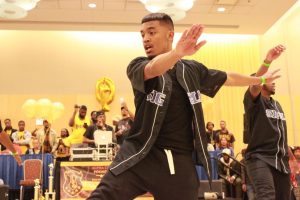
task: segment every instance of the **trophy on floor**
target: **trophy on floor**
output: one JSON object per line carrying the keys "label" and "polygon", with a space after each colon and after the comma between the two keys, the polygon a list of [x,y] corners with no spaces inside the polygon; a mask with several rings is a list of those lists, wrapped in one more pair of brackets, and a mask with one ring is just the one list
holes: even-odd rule
{"label": "trophy on floor", "polygon": [[55,200],[56,193],[53,190],[53,169],[54,167],[52,162],[50,165],[49,163],[49,185],[48,189],[45,193],[45,200]]}
{"label": "trophy on floor", "polygon": [[39,179],[35,179],[34,182],[35,183],[34,190],[34,200],[39,200],[40,188],[40,183]]}

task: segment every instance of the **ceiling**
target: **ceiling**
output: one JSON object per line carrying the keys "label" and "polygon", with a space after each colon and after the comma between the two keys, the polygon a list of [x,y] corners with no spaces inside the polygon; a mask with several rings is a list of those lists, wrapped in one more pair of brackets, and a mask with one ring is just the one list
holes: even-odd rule
{"label": "ceiling", "polygon": [[[140,22],[141,18],[148,13],[145,9],[143,4],[138,0],[41,0],[38,4],[36,8],[29,12],[27,17],[19,20],[8,20],[0,17],[0,29],[21,30],[67,30],[90,31],[135,31],[139,30]],[[175,31],[180,31],[194,23],[200,23],[206,25],[206,32],[211,33],[253,34],[264,34],[288,9],[292,7],[297,0],[196,0],[193,8],[187,12],[187,16],[182,20],[176,22]],[[225,7],[226,11],[222,13],[216,11],[219,6]],[[88,3],[96,3],[97,7],[92,9],[88,7]]]}

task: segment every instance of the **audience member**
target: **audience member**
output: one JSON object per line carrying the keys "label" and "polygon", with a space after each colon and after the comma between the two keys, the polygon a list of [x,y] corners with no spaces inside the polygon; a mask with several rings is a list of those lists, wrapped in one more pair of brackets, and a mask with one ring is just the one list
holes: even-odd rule
{"label": "audience member", "polygon": [[226,197],[231,197],[240,198],[242,197],[241,174],[240,164],[235,160],[231,158],[229,149],[223,149],[222,152],[222,156],[219,160],[218,165],[218,174],[220,178],[224,181],[224,185],[225,187],[224,189]]}
{"label": "audience member", "polygon": [[70,152],[69,147],[68,147],[63,143],[63,139],[69,137],[69,133],[68,129],[64,128],[62,128],[60,134],[60,138],[58,138],[58,146],[56,150],[55,157],[56,155],[56,160],[59,161],[65,161],[69,160],[70,154]]}
{"label": "audience member", "polygon": [[43,153],[54,153],[57,148],[58,144],[58,141],[56,131],[51,128],[51,124],[46,120],[44,120],[43,123],[43,127],[36,132],[36,136],[39,142],[42,146],[42,149]]}
{"label": "audience member", "polygon": [[81,106],[75,105],[73,114],[69,122],[69,126],[72,127],[72,132],[69,137],[68,137],[63,140],[64,144],[69,147],[74,144],[81,144],[83,141],[83,135],[90,124],[90,120],[86,115],[87,111],[87,107],[84,105]]}
{"label": "audience member", "polygon": [[29,131],[25,130],[25,121],[21,120],[18,123],[18,127],[19,127],[18,131],[14,132],[12,135],[13,143],[19,145],[21,149],[22,153],[22,154],[26,154],[25,153],[29,147],[31,139],[31,133]]}
{"label": "audience member", "polygon": [[91,123],[89,124],[94,125],[97,123],[97,111],[92,111],[90,115],[91,115]]}
{"label": "audience member", "polygon": [[[94,125],[89,126],[84,134],[84,137],[83,142],[88,144],[89,147],[95,148],[96,146],[95,147],[94,133],[99,130],[104,131],[112,131],[113,133],[113,127],[110,126],[106,124],[106,119],[105,112],[103,111],[99,111],[97,114],[97,123]],[[112,139],[113,141],[115,140],[113,139]]]}
{"label": "audience member", "polygon": [[216,144],[215,146],[216,140],[216,135],[217,137],[216,133],[217,135],[216,131],[212,130],[214,129],[214,123],[212,122],[207,122],[206,126],[207,132],[206,130],[207,140],[208,144],[212,144],[214,148],[216,148]]}
{"label": "audience member", "polygon": [[[13,133],[17,131],[17,130],[13,128],[12,129],[11,120],[7,118],[7,119],[4,120],[4,126],[5,124],[4,131],[9,137],[11,141],[13,141],[12,136],[11,138],[12,134]],[[5,146],[1,146],[1,151],[5,150],[6,148]]]}
{"label": "audience member", "polygon": [[33,138],[32,141],[32,148],[28,149],[26,152],[26,154],[38,154],[42,153],[41,148],[41,146],[38,138]]}
{"label": "audience member", "polygon": [[219,151],[221,151],[225,149],[229,149],[231,153],[231,156],[234,156],[234,152],[232,147],[229,146],[228,141],[226,137],[221,137],[220,142],[221,143],[217,146],[216,150]]}
{"label": "audience member", "polygon": [[216,137],[217,135],[216,140],[218,146],[220,142],[220,140],[222,137],[226,137],[227,140],[230,147],[234,148],[235,137],[234,136],[232,133],[230,133],[226,127],[226,122],[223,120],[221,120],[220,123],[220,130],[217,130]]}
{"label": "audience member", "polygon": [[247,195],[247,199],[250,200],[255,200],[255,194],[254,189],[252,183],[251,183],[248,175],[247,172],[246,168],[244,167],[246,164],[244,156],[245,156],[245,150],[247,149],[243,149],[242,152],[242,157],[243,157],[241,161],[240,161],[244,166],[241,167],[241,171],[242,185],[242,191],[246,193]]}
{"label": "audience member", "polygon": [[117,124],[115,131],[116,138],[118,146],[119,145],[121,145],[126,137],[127,137],[130,129],[133,123],[134,117],[133,113],[129,110],[125,102],[124,102],[121,108],[121,112],[122,118]]}

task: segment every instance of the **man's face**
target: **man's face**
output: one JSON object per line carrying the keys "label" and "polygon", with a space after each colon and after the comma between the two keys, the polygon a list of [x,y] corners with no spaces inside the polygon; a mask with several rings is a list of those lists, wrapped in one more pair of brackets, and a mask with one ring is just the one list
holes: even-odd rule
{"label": "man's face", "polygon": [[79,112],[79,117],[82,119],[84,119],[86,115],[87,111],[83,109],[80,109]]}
{"label": "man's face", "polygon": [[24,131],[25,129],[25,123],[24,122],[20,122],[18,123],[19,131]]}
{"label": "man's face", "polygon": [[263,90],[267,92],[268,94],[272,95],[276,94],[275,93],[276,86],[275,83],[271,83],[269,84],[264,84],[263,86]]}
{"label": "man's face", "polygon": [[208,123],[208,127],[207,125],[208,130],[213,130],[214,126],[213,123]]}
{"label": "man's face", "polygon": [[227,161],[229,160],[229,156],[227,154],[223,154],[223,158],[226,162]]}
{"label": "man's face", "polygon": [[67,131],[63,128],[62,130],[61,128],[61,133],[60,133],[62,138],[67,137]]}
{"label": "man's face", "polygon": [[47,128],[45,129],[49,128],[49,122],[48,121],[44,121],[43,124],[44,128]]}
{"label": "man's face", "polygon": [[101,123],[105,124],[106,119],[105,115],[98,115],[97,120],[97,125],[100,125]]}
{"label": "man's face", "polygon": [[125,117],[129,115],[128,111],[126,110],[128,109],[123,108],[122,110],[121,108],[121,113],[123,117]]}
{"label": "man's face", "polygon": [[174,32],[170,30],[166,24],[157,20],[153,21],[151,21],[143,23],[141,29],[141,35],[143,39],[143,45],[147,56],[151,58],[169,51],[172,49],[172,44],[174,33]]}
{"label": "man's face", "polygon": [[91,118],[95,120],[96,120],[97,116],[97,112],[93,112],[91,115]]}
{"label": "man's face", "polygon": [[222,130],[226,129],[226,123],[222,121],[220,123],[220,127]]}
{"label": "man's face", "polygon": [[11,121],[9,120],[5,120],[4,123],[5,123],[5,127],[10,128],[11,128]]}

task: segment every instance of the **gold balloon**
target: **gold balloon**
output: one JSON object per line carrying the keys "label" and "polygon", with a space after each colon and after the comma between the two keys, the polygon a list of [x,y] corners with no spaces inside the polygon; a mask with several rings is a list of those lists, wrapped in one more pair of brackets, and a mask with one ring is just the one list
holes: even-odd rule
{"label": "gold balloon", "polygon": [[44,99],[39,99],[37,102],[37,108],[36,117],[46,119],[48,119],[51,113],[52,109],[52,103],[49,99],[43,98]]}
{"label": "gold balloon", "polygon": [[22,110],[26,116],[30,118],[34,118],[36,113],[37,101],[33,99],[30,99],[26,100],[22,106]]}
{"label": "gold balloon", "polygon": [[51,114],[52,120],[55,120],[61,117],[64,112],[65,108],[63,104],[60,102],[55,102],[53,103],[52,104],[52,110]]}
{"label": "gold balloon", "polygon": [[115,87],[114,82],[109,78],[105,77],[100,79],[99,79],[96,84],[96,97],[102,107],[102,110],[107,111],[111,110],[110,109],[108,105],[112,102],[115,94]]}

